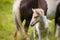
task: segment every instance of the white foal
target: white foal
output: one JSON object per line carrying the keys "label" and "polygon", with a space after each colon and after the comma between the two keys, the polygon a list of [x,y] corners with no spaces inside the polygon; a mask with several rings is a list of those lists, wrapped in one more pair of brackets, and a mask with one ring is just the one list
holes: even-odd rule
{"label": "white foal", "polygon": [[[41,36],[40,33],[41,29],[40,28],[42,27],[44,31],[45,28],[47,33],[46,36],[46,40],[48,40],[48,21],[45,15],[44,14],[44,10],[42,9],[32,9],[33,13],[33,14],[30,25],[34,26],[34,28],[36,31],[35,32],[38,36],[38,40],[41,40]],[[34,35],[34,40],[36,36],[37,35]]]}

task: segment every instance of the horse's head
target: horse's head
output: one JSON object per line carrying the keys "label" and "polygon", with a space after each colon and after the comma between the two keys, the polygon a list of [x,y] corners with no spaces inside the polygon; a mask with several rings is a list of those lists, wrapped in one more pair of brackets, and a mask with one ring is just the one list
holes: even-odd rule
{"label": "horse's head", "polygon": [[30,25],[33,26],[37,23],[43,20],[42,17],[44,15],[44,11],[41,9],[32,9],[33,13],[33,15],[31,20]]}

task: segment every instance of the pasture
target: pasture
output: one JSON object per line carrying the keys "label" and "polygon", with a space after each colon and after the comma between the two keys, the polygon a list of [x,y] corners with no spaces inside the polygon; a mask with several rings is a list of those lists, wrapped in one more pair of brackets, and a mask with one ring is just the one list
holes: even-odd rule
{"label": "pasture", "polygon": [[[13,17],[12,10],[13,0],[0,0],[0,40],[13,40],[15,30],[15,26]],[[60,40],[60,37],[56,38],[54,36],[54,18],[51,23],[49,25],[49,39],[52,40]],[[32,40],[34,39],[32,39],[33,37],[33,28],[31,27],[29,27],[29,32],[28,32]],[[24,40],[24,37],[23,37],[19,40]],[[24,21],[22,24],[24,25]],[[44,35],[44,33],[41,34]],[[18,36],[18,38],[19,38],[19,37]]]}

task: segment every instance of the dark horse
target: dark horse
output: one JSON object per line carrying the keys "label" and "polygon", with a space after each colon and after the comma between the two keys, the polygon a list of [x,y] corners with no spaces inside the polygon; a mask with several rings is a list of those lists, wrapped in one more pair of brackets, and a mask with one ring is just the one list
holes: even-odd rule
{"label": "dark horse", "polygon": [[56,9],[55,21],[55,35],[57,38],[59,31],[58,33],[58,29],[60,25],[60,2],[59,2]]}
{"label": "dark horse", "polygon": [[[32,8],[34,9],[39,8],[43,9],[46,16],[47,8],[47,4],[45,0],[15,0],[13,7],[13,10],[15,21],[17,29],[17,30],[15,33],[15,38],[16,38],[17,32],[17,31],[21,32],[24,32],[25,31],[26,36],[28,31],[29,26],[32,16],[33,13]],[[23,27],[22,29],[22,23],[25,18],[26,21],[24,26],[24,30],[22,31]],[[28,40],[28,38],[26,39]],[[16,40],[16,39],[15,39],[15,40]]]}

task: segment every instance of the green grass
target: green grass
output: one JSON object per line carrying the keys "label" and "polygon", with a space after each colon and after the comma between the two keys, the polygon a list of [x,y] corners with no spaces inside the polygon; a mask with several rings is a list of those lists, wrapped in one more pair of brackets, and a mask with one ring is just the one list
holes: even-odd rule
{"label": "green grass", "polygon": [[0,40],[13,40],[14,30],[14,25],[13,21],[12,8],[12,3],[7,0],[6,1],[2,1],[4,2],[0,1]]}
{"label": "green grass", "polygon": [[[0,40],[13,40],[14,34],[14,30],[15,32],[14,27],[14,20],[13,22],[14,18],[13,20],[12,9],[12,2],[14,1],[8,0],[3,0],[5,1],[0,1]],[[59,40],[59,38],[54,38],[53,31],[54,33],[54,21],[53,19],[51,24],[50,22],[49,29],[49,36],[50,40]],[[33,30],[31,26],[29,29],[29,35],[31,36],[31,40],[33,36]],[[23,38],[22,37],[22,39],[23,39]]]}

